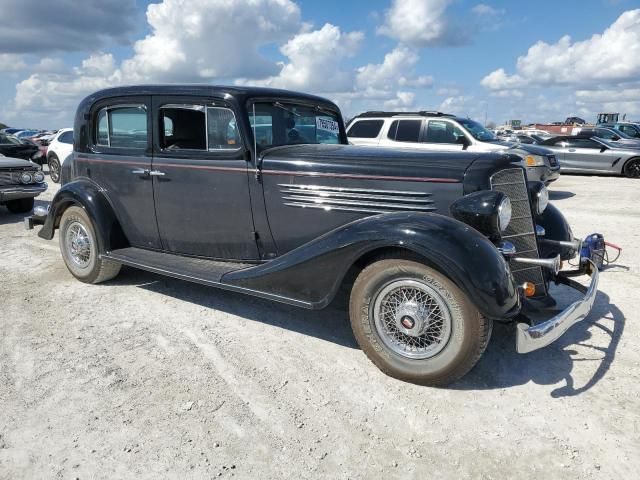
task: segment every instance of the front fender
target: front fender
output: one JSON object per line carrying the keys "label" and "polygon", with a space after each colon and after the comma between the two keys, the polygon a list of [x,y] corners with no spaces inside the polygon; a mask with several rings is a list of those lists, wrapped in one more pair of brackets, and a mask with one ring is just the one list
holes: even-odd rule
{"label": "front fender", "polygon": [[564,246],[544,241],[549,240],[557,242],[571,242],[574,238],[570,227],[566,219],[559,209],[549,203],[541,216],[537,216],[536,223],[542,226],[545,230],[545,234],[540,244],[540,255],[544,258],[551,258],[560,254],[562,260],[568,260],[576,256],[577,250],[568,246]]}
{"label": "front fender", "polygon": [[443,273],[461,288],[482,314],[491,318],[507,318],[517,312],[519,300],[516,285],[506,262],[491,242],[477,231],[462,222],[438,214],[410,213],[403,212],[377,215],[358,220],[338,228],[278,258],[261,265],[244,270],[232,272],[223,276],[222,282],[302,301],[314,308],[322,308],[332,300],[349,268],[370,251],[387,248],[400,248],[414,252],[425,258],[426,263]]}
{"label": "front fender", "polygon": [[53,238],[55,229],[58,228],[62,215],[69,206],[78,206],[86,210],[96,229],[98,245],[101,252],[109,251],[115,248],[125,247],[127,243],[111,205],[100,188],[90,180],[84,178],[80,178],[68,183],[64,184],[56,194],[51,203],[49,211],[42,228],[38,233],[40,237],[49,240]]}

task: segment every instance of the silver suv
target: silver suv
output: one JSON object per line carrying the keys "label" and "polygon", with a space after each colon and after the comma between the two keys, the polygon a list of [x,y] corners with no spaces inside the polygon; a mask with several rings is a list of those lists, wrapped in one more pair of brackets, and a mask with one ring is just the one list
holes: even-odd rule
{"label": "silver suv", "polygon": [[479,123],[469,119],[437,112],[384,112],[376,111],[362,113],[351,120],[347,127],[347,134],[350,142],[356,145],[415,148],[437,151],[447,151],[466,150],[474,152],[494,152],[503,150],[521,156],[529,180],[538,180],[548,184],[554,181],[559,177],[560,166],[554,153],[548,149],[532,145],[527,145],[501,140]]}

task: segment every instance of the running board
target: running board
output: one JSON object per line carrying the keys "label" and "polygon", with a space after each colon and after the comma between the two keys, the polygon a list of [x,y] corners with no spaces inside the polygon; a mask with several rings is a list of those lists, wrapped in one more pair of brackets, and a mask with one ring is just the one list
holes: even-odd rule
{"label": "running board", "polygon": [[163,252],[154,251],[132,247],[118,249],[101,255],[101,257],[118,263],[154,273],[204,285],[247,294],[300,307],[311,309],[315,307],[311,303],[274,294],[250,289],[226,283],[223,280],[224,275],[228,273],[251,268],[258,265],[244,263],[219,261],[190,257]]}

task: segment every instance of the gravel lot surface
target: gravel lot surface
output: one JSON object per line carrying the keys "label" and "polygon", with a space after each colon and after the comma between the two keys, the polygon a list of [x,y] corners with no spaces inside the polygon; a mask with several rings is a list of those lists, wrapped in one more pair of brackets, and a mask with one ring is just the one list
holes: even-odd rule
{"label": "gravel lot surface", "polygon": [[[515,353],[513,328],[496,327],[486,355],[465,378],[447,389],[425,388],[397,381],[381,374],[356,346],[344,308],[338,304],[317,313],[125,268],[116,280],[94,287],[77,282],[66,270],[58,249],[57,237],[50,243],[25,230],[20,218],[0,206],[0,479],[43,478],[274,478],[496,478],[635,478],[640,467],[640,182],[620,178],[565,176],[552,186],[552,201],[564,211],[579,237],[597,230],[625,249],[618,263],[601,274],[600,291],[591,316],[550,347],[524,356]],[[576,295],[557,290],[565,304]],[[42,205],[54,195],[55,185],[39,201]]]}

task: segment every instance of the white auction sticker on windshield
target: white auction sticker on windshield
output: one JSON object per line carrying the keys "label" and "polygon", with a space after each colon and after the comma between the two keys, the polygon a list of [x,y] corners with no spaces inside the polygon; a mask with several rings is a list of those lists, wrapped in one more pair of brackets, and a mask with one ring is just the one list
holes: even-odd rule
{"label": "white auction sticker on windshield", "polygon": [[337,135],[339,132],[339,126],[338,122],[333,120],[324,118],[316,117],[316,125],[317,129],[327,131],[333,133]]}

